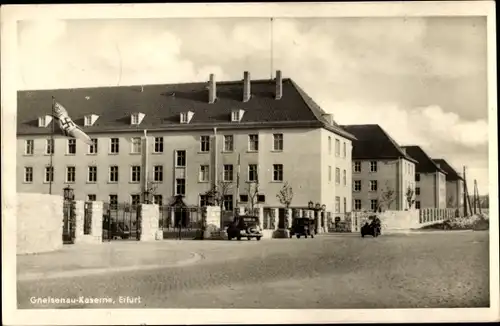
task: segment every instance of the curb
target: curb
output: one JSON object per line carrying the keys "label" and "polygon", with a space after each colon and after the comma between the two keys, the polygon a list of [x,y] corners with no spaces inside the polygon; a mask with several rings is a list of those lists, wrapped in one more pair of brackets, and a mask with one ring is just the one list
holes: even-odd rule
{"label": "curb", "polygon": [[184,267],[195,263],[206,258],[203,255],[195,252],[190,252],[191,257],[187,259],[165,264],[140,265],[115,267],[107,268],[91,268],[68,271],[44,273],[30,273],[22,274],[17,276],[17,281],[30,281],[44,279],[52,279],[65,278],[80,277],[104,274],[113,273],[136,271],[151,270],[165,268]]}

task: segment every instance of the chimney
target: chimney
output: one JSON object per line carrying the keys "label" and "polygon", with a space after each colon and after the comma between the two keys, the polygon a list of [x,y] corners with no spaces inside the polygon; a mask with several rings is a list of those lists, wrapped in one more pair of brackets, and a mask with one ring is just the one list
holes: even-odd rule
{"label": "chimney", "polygon": [[245,71],[244,74],[244,78],[243,97],[243,102],[247,102],[250,100],[251,94],[251,86],[250,73],[247,71]]}
{"label": "chimney", "polygon": [[211,105],[212,104],[215,102],[216,98],[216,87],[215,76],[214,74],[210,74],[209,84],[208,89],[209,94],[208,95],[208,101]]}
{"label": "chimney", "polygon": [[276,100],[280,100],[282,97],[283,90],[282,83],[282,75],[280,70],[277,70],[276,73],[276,89],[275,98]]}

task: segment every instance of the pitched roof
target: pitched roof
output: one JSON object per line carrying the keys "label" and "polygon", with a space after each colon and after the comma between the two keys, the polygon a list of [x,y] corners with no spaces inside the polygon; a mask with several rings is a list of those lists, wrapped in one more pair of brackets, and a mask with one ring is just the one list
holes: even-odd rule
{"label": "pitched roof", "polygon": [[440,168],[444,170],[447,174],[446,175],[446,180],[448,181],[452,181],[463,180],[463,177],[459,175],[456,171],[446,160],[442,159],[432,159],[435,163],[439,164]]}
{"label": "pitched roof", "polygon": [[406,153],[418,161],[415,171],[418,173],[430,173],[441,172],[447,174],[442,168],[438,167],[434,161],[425,153],[421,147],[417,146],[402,146],[406,151]]}
{"label": "pitched roof", "polygon": [[406,154],[393,138],[380,126],[376,124],[368,124],[364,125],[346,125],[340,126],[356,137],[356,139],[353,144],[353,151],[352,155],[353,159],[393,159],[404,158],[413,162],[418,163],[415,159]]}
{"label": "pitched roof", "polygon": [[[180,130],[209,129],[216,127],[222,129],[240,127],[244,128],[311,127],[324,128],[350,139],[355,138],[336,124],[331,125],[321,118],[322,109],[289,78],[283,78],[282,97],[279,101],[274,96],[276,85],[275,80],[251,80],[251,99],[243,103],[243,81],[216,82],[217,100],[213,104],[208,103],[208,82],[161,85],[127,86],[18,91],[18,134],[49,134],[52,127],[41,128],[36,125],[38,117],[51,113],[52,97],[66,108],[72,119],[88,133],[143,130]],[[131,113],[140,112],[146,114],[139,126],[129,124]],[[241,109],[245,111],[240,123],[231,122],[230,116],[232,109]],[[82,127],[84,116],[95,113],[99,117],[93,126]],[[179,113],[190,111],[195,113],[189,124],[180,124]]]}

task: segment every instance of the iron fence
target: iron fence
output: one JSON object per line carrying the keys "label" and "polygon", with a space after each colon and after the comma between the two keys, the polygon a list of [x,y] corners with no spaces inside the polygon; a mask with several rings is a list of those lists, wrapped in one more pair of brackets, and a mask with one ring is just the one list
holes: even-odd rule
{"label": "iron fence", "polygon": [[64,200],[63,205],[63,227],[62,238],[63,244],[72,244],[74,243],[76,227],[76,221],[75,202],[71,200]]}
{"label": "iron fence", "polygon": [[103,233],[102,237],[103,241],[120,240],[140,240],[140,205],[134,205],[130,203],[103,203]]}
{"label": "iron fence", "polygon": [[91,234],[92,218],[91,203],[87,202],[86,201],[84,208],[84,223],[83,227],[84,235],[89,235]]}
{"label": "iron fence", "polygon": [[202,236],[204,229],[203,211],[201,207],[184,207],[160,206],[159,228],[163,231],[163,239],[194,239]]}

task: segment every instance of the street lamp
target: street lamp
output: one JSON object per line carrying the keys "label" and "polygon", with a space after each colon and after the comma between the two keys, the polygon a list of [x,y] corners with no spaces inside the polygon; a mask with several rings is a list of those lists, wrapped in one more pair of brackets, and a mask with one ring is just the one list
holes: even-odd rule
{"label": "street lamp", "polygon": [[74,191],[68,184],[63,190],[63,196],[64,200],[73,200],[74,198]]}

